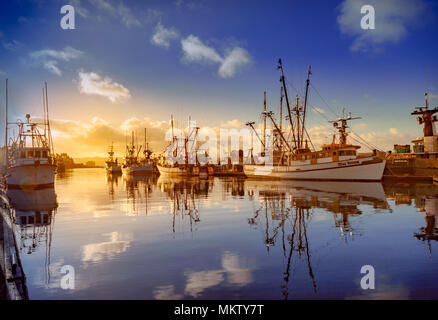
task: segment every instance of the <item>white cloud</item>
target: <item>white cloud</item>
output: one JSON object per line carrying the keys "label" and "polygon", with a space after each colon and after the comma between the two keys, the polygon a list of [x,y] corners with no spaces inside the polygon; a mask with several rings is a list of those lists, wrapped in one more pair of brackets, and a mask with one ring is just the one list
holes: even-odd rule
{"label": "white cloud", "polygon": [[154,297],[157,300],[182,300],[184,297],[184,295],[175,293],[175,289],[174,285],[169,285],[165,286],[162,286],[158,287],[153,291]]}
{"label": "white cloud", "polygon": [[193,35],[190,35],[186,38],[181,40],[181,43],[184,55],[183,59],[188,62],[207,62],[222,63],[223,59],[217,52],[215,49],[210,47],[206,45],[197,37]]}
{"label": "white cloud", "polygon": [[195,298],[199,296],[207,289],[221,284],[224,280],[223,270],[209,270],[205,271],[202,271],[186,273],[187,278],[187,282],[184,293]]}
{"label": "white cloud", "polygon": [[118,232],[113,232],[108,234],[104,234],[104,236],[108,236],[111,241],[105,242],[88,244],[82,247],[82,261],[87,262],[97,262],[102,260],[106,258],[110,258],[115,256],[126,251],[129,247],[131,241],[133,237],[132,234],[122,234]]}
{"label": "white cloud", "polygon": [[16,51],[24,46],[23,43],[20,42],[16,40],[12,40],[11,42],[3,42],[3,47],[8,50],[11,51]]}
{"label": "white cloud", "polygon": [[112,102],[116,102],[121,99],[127,99],[131,97],[129,90],[127,88],[108,77],[102,78],[99,74],[92,72],[86,73],[88,72],[79,71],[78,76],[78,86],[79,92],[84,94],[91,95],[97,95],[105,97]]}
{"label": "white cloud", "polygon": [[63,75],[62,74],[62,71],[60,70],[58,66],[58,62],[55,60],[49,60],[43,62],[43,67],[48,71],[59,76]]}
{"label": "white cloud", "polygon": [[132,14],[130,9],[127,7],[121,2],[119,5],[118,9],[118,13],[123,23],[129,28],[132,26],[135,26],[140,27],[141,25],[140,21]]}
{"label": "white cloud", "polygon": [[96,7],[107,12],[113,16],[118,18],[129,28],[133,26],[139,27],[143,24],[132,14],[131,9],[126,6],[121,1],[117,7],[112,4],[107,0],[90,0],[91,3]]}
{"label": "white cloud", "polygon": [[153,121],[148,118],[137,118],[121,119],[120,123],[111,123],[99,117],[95,117],[90,121],[83,122],[70,120],[52,119],[51,124],[52,133],[55,141],[55,147],[57,153],[67,152],[75,157],[85,157],[94,156],[105,157],[107,153],[107,148],[108,140],[114,141],[115,150],[118,155],[124,155],[126,133],[132,131],[140,133],[144,132],[144,128],[148,128],[148,140],[153,151],[158,152],[164,150],[168,143],[164,138],[169,126],[167,121]]}
{"label": "white cloud", "polygon": [[205,290],[219,285],[225,281],[225,278],[229,284],[244,286],[253,282],[252,269],[246,266],[247,263],[239,256],[231,252],[224,252],[221,259],[222,267],[221,269],[195,272],[186,272],[187,282],[184,293],[195,298],[199,297]]}
{"label": "white cloud", "polygon": [[354,127],[355,130],[362,130],[366,129],[367,125],[366,123],[357,123],[359,124],[355,124]]}
{"label": "white cloud", "polygon": [[30,53],[30,57],[33,64],[43,66],[46,70],[59,76],[61,76],[62,72],[58,65],[59,61],[68,62],[75,59],[79,58],[84,53],[71,47],[65,47],[64,49],[59,51],[50,49],[45,49],[37,51]]}
{"label": "white cloud", "polygon": [[[407,33],[408,29],[422,21],[425,13],[427,12],[427,6],[424,0],[387,0],[383,1],[375,0],[344,0],[339,7],[340,13],[337,19],[341,33],[348,35],[353,36],[354,40],[350,48],[353,51],[380,51],[384,43],[398,43]],[[361,20],[363,16],[360,12],[362,5],[372,5],[375,9],[375,29],[363,30],[360,25]]]}
{"label": "white cloud", "polygon": [[41,50],[31,53],[31,57],[35,58],[36,59],[50,57],[58,60],[69,61],[75,59],[79,57],[84,53],[71,47],[67,47],[59,51],[48,49]]}
{"label": "white cloud", "polygon": [[151,39],[151,43],[158,46],[165,48],[169,48],[171,40],[176,39],[180,36],[177,30],[173,28],[168,29],[166,28],[159,22],[156,27],[153,35]]}
{"label": "white cloud", "polygon": [[251,59],[248,53],[244,48],[236,47],[228,50],[228,54],[224,58],[213,48],[204,44],[199,38],[193,35],[190,35],[186,38],[181,40],[182,49],[184,54],[183,61],[188,62],[210,63],[219,64],[218,74],[223,78],[228,78],[234,76],[237,70],[251,61]]}
{"label": "white cloud", "polygon": [[250,62],[250,57],[247,51],[244,48],[234,47],[225,58],[222,63],[218,71],[220,76],[224,78],[228,78],[233,77],[238,69],[242,66]]}
{"label": "white cloud", "polygon": [[148,9],[147,11],[146,20],[144,20],[148,23],[153,23],[157,21],[160,21],[163,14],[162,12],[156,9]]}
{"label": "white cloud", "polygon": [[91,3],[98,8],[110,12],[108,13],[115,14],[116,12],[116,10],[110,2],[106,0],[90,0]]}
{"label": "white cloud", "polygon": [[75,8],[75,12],[81,16],[85,18],[88,17],[88,10],[81,4],[81,0],[69,0],[69,3]]}
{"label": "white cloud", "polygon": [[[363,130],[367,127],[365,123],[359,123],[354,126],[354,130],[349,133],[347,140],[350,143],[361,146],[360,152],[368,152],[368,149],[358,137],[359,136],[369,144],[381,150],[385,151],[392,150],[394,144],[409,144],[417,137],[411,132],[399,132],[399,130],[395,128],[391,128],[387,130],[378,132],[374,131],[368,131],[361,134],[361,130]],[[316,149],[319,149],[322,144],[331,143],[335,132],[334,128],[330,125],[323,125],[321,126],[315,126],[307,129],[307,130]],[[336,139],[338,139],[339,135],[336,135]]]}
{"label": "white cloud", "polygon": [[234,119],[226,122],[222,122],[220,127],[223,128],[234,128],[238,129],[244,127],[244,123],[236,119]]}
{"label": "white cloud", "polygon": [[[404,133],[400,133],[397,129],[391,128],[389,131],[377,132],[372,131],[365,134],[359,134],[363,139],[368,142],[384,151],[392,150],[395,144],[411,144],[411,141],[415,139],[416,135],[412,133],[408,132]],[[353,136],[355,139],[356,137],[354,134]]]}
{"label": "white cloud", "polygon": [[318,107],[312,107],[313,111],[316,113],[324,114],[325,112],[324,110]]}
{"label": "white cloud", "polygon": [[193,10],[198,8],[202,8],[204,5],[205,0],[190,1],[178,0],[174,2],[174,5],[180,9],[184,7],[189,8],[187,9]]}

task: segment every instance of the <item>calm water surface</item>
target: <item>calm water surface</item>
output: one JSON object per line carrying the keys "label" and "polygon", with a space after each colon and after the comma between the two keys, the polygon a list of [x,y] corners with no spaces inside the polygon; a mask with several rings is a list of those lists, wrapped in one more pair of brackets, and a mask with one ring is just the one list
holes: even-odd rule
{"label": "calm water surface", "polygon": [[[216,178],[208,180],[186,180],[174,178],[141,178],[127,179],[121,176],[108,177],[102,169],[78,169],[57,177],[55,189],[27,192],[11,191],[10,196],[17,210],[17,238],[31,299],[245,299],[402,298],[438,298],[438,231],[435,221],[438,211],[438,187],[431,184],[402,184],[269,181],[241,180],[233,178]],[[362,265],[373,265],[376,273],[376,289],[364,291],[360,287]],[[64,264],[74,266],[76,282],[74,290],[61,290],[61,268]],[[32,213],[50,211],[54,214],[40,216]]]}

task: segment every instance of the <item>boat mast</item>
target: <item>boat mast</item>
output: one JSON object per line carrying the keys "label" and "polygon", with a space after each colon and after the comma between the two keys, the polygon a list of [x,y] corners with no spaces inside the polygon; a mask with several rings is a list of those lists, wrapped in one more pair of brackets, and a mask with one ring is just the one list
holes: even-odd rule
{"label": "boat mast", "polygon": [[[308,93],[310,81],[311,70],[311,66],[309,65],[307,77],[306,84],[305,98],[304,105],[303,113],[302,128],[302,132],[304,132],[305,128],[305,122],[306,114],[308,99]],[[301,140],[300,144],[302,145],[304,136],[304,134],[302,134]]]}
{"label": "boat mast", "polygon": [[145,149],[146,147],[145,151],[147,151],[149,149],[147,139],[147,128],[145,128]]}
{"label": "boat mast", "polygon": [[292,115],[291,116],[291,112],[287,90],[285,81],[284,70],[283,72],[282,62],[280,58],[278,62],[279,63],[278,68],[281,72],[281,77],[280,81],[281,81],[283,85],[286,102],[288,110],[289,119],[291,127],[292,134],[294,143],[296,148],[296,142],[295,133]]}
{"label": "boat mast", "polygon": [[280,104],[280,117],[279,122],[280,132],[282,129],[282,107],[284,95],[283,92],[283,87],[281,87]]}
{"label": "boat mast", "polygon": [[255,122],[247,122],[246,125],[251,127],[255,133],[257,137],[263,146],[264,148],[265,146],[263,140],[261,139],[257,131],[254,127]]}
{"label": "boat mast", "polygon": [[266,139],[266,111],[267,113],[266,104],[266,91],[264,91],[264,103],[263,120],[263,131],[262,135],[263,143],[263,149],[262,151],[264,156],[266,149],[265,151]]}
{"label": "boat mast", "polygon": [[295,109],[296,113],[297,133],[297,139],[298,149],[301,149],[301,145],[300,128],[300,119],[299,102],[299,98],[297,94],[296,96],[296,105]]}
{"label": "boat mast", "polygon": [[45,82],[45,94],[46,108],[47,124],[48,136],[49,148],[52,154],[53,156],[54,154],[54,150],[52,138],[50,125],[49,110],[48,95],[47,82]]}
{"label": "boat mast", "polygon": [[42,92],[43,102],[44,118],[44,135],[47,136],[47,119],[46,110],[45,93],[44,87],[43,85]]}
{"label": "boat mast", "polygon": [[5,164],[7,168],[8,166],[8,127],[8,79],[6,79],[6,96],[5,94],[6,102],[6,110],[5,117],[6,121],[5,126],[6,129],[5,134]]}
{"label": "boat mast", "polygon": [[292,149],[285,138],[283,134],[279,129],[273,118],[273,112],[271,111],[269,112],[267,112],[266,115],[267,116],[269,117],[275,127],[277,131],[288,148],[292,153]]}

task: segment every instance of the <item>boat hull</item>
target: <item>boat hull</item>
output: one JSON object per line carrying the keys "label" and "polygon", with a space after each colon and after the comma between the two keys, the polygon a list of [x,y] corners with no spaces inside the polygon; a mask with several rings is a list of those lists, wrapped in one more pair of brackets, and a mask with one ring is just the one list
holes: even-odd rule
{"label": "boat hull", "polygon": [[170,167],[157,165],[157,167],[160,173],[160,175],[175,176],[199,176],[199,168],[197,167],[190,167],[180,166]]}
{"label": "boat hull", "polygon": [[244,165],[244,172],[247,177],[258,178],[285,179],[296,180],[315,180],[338,181],[378,181],[382,180],[383,173],[385,166],[385,160],[370,157],[366,158],[310,165],[294,166],[275,166],[253,165]]}
{"label": "boat hull", "polygon": [[107,167],[106,170],[108,173],[113,174],[122,173],[122,168],[120,167]]}
{"label": "boat hull", "polygon": [[124,175],[149,175],[154,173],[155,171],[153,166],[135,166],[133,167],[122,167],[121,170],[122,171]]}
{"label": "boat hull", "polygon": [[55,176],[57,167],[55,165],[43,164],[38,165],[22,165],[11,167],[7,169],[6,180],[9,188],[41,188],[50,187],[54,186]]}
{"label": "boat hull", "polygon": [[122,166],[117,164],[117,162],[111,161],[106,161],[105,164],[105,170],[109,173],[122,173]]}

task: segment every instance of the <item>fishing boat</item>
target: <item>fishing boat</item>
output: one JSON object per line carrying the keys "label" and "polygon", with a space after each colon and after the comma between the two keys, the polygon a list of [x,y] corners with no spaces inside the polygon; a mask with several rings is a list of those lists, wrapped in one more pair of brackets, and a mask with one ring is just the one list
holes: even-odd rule
{"label": "fishing boat", "polygon": [[[174,123],[173,116],[171,116],[172,141],[168,147],[168,157],[170,150],[170,154],[174,159],[178,159],[173,163],[169,163],[165,157],[161,157],[160,161],[157,165],[160,175],[175,176],[198,176],[201,178],[208,178],[209,176],[213,176],[214,172],[213,166],[206,164],[201,164],[198,158],[196,147],[196,138],[198,133],[199,127],[195,127],[191,125],[191,121],[189,119],[189,131],[187,137],[179,138],[174,133]],[[193,161],[189,161],[189,159],[193,159]]]}
{"label": "fishing boat", "polygon": [[[18,120],[14,123],[10,123],[6,120],[6,181],[9,188],[36,188],[53,187],[57,168],[54,153],[49,120],[48,111],[47,83],[43,89],[44,115],[44,123],[38,123],[31,120],[31,115],[27,113],[25,122]],[[8,139],[8,130],[10,125],[18,126],[18,136]],[[8,119],[7,111],[8,107],[6,101],[6,119]]]}
{"label": "fishing boat", "polygon": [[105,160],[105,171],[106,169],[107,173],[112,174],[121,173],[122,171],[121,165],[118,164],[118,158],[114,159],[114,149],[113,142],[108,152],[109,157],[108,158],[106,162]]}
{"label": "fishing boat", "polygon": [[[314,148],[305,126],[311,70],[309,69],[307,75],[304,104],[300,105],[298,95],[296,99],[296,105],[292,108],[289,102],[286,83],[282,63],[280,58],[278,68],[281,72],[281,79],[284,95],[286,99],[290,129],[289,135],[292,139],[287,139],[285,133],[277,124],[273,116],[273,112],[266,111],[266,101],[263,114],[264,120],[264,132],[266,127],[266,119],[270,119],[275,128],[274,134],[277,146],[273,151],[273,160],[271,165],[259,164],[250,164],[244,165],[244,172],[247,177],[305,180],[381,181],[386,161],[377,155],[377,150],[373,150],[373,154],[365,155],[359,155],[357,151],[362,147],[347,142],[347,135],[348,121],[359,119],[351,117],[351,113],[347,116],[343,115],[334,121],[330,121],[338,132],[339,140],[335,141],[335,134],[331,143],[322,145],[320,151]],[[265,152],[265,131],[261,141],[263,145],[263,152]],[[247,124],[254,129],[252,123]]]}
{"label": "fishing boat", "polygon": [[145,148],[143,152],[144,158],[139,160],[139,155],[143,146],[136,146],[135,144],[134,133],[132,133],[132,139],[131,144],[126,146],[126,152],[125,163],[123,164],[121,169],[124,175],[144,175],[153,174],[157,172],[155,164],[154,159],[151,158],[152,153],[149,149],[147,141],[146,128],[145,131]]}
{"label": "fishing boat", "polygon": [[418,125],[423,126],[423,135],[412,141],[412,145],[394,145],[394,150],[389,152],[387,159],[387,174],[393,176],[403,176],[407,174],[418,177],[431,174],[424,169],[438,169],[438,135],[436,131],[435,123],[438,119],[437,115],[438,111],[438,106],[430,107],[429,102],[429,95],[426,91],[425,96],[425,106],[415,107],[410,115],[416,116]]}

